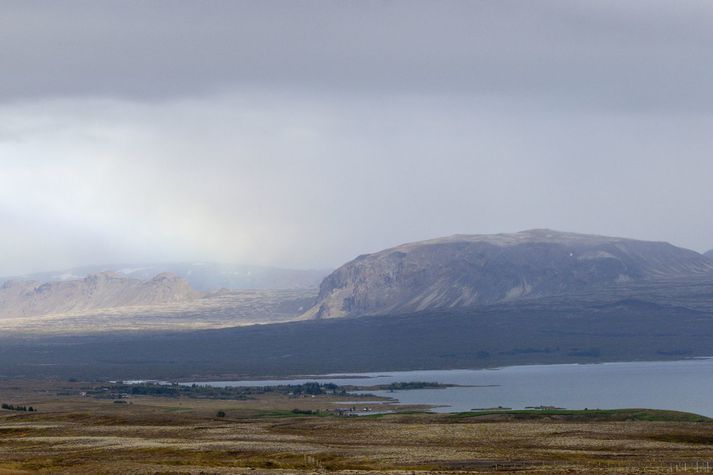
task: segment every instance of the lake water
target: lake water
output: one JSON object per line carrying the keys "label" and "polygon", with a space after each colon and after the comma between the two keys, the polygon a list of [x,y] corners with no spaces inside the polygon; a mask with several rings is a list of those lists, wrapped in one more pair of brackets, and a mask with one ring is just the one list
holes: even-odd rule
{"label": "lake water", "polygon": [[713,417],[713,357],[681,361],[659,362],[631,362],[584,365],[536,365],[508,367],[486,370],[448,370],[363,373],[351,375],[327,375],[285,380],[260,380],[200,383],[218,386],[259,386],[283,384],[300,384],[311,381],[330,382],[340,385],[360,385],[367,386],[397,382],[423,381],[468,386],[432,389],[393,391],[368,391],[375,395],[394,398],[403,404],[425,404],[438,406],[432,411],[441,412],[469,411],[474,408],[508,407],[514,409],[523,409],[529,406],[555,406],[570,409],[585,409],[643,408],[681,410]]}

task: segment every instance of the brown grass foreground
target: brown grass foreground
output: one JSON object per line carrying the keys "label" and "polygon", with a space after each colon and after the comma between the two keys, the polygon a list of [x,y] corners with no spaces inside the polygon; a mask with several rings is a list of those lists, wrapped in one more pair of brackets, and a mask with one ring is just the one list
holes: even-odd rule
{"label": "brown grass foreground", "polygon": [[[153,474],[312,473],[323,471],[350,473],[463,473],[696,473],[713,473],[713,422],[689,414],[655,411],[570,411],[440,415],[420,413],[345,418],[332,415],[295,415],[290,409],[317,410],[338,407],[333,396],[297,399],[272,393],[250,401],[239,401],[136,397],[123,404],[79,396],[79,392],[90,384],[57,382],[1,381],[0,401],[39,407],[39,413],[0,411],[0,475],[28,473],[71,474]],[[226,418],[215,417],[218,410],[226,411]]]}

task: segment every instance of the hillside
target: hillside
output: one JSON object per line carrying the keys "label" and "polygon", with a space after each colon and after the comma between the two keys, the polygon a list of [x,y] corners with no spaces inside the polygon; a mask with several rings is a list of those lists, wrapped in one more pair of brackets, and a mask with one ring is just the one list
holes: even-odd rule
{"label": "hillside", "polygon": [[89,275],[108,271],[120,273],[135,279],[146,280],[160,273],[171,273],[183,278],[196,290],[205,291],[215,291],[223,288],[230,289],[268,290],[275,289],[316,289],[329,270],[304,270],[259,266],[238,265],[208,262],[195,262],[193,263],[150,263],[116,264],[87,266],[11,277],[9,279],[15,280],[49,282],[81,279]]}
{"label": "hillside", "polygon": [[316,304],[305,314],[305,318],[329,318],[347,316],[407,313],[434,309],[461,308],[565,294],[617,284],[707,276],[713,277],[713,262],[698,253],[666,243],[560,232],[548,230],[531,230],[512,234],[482,235],[460,235],[407,244],[372,254],[360,256],[341,267],[323,280]]}
{"label": "hillside", "polygon": [[42,283],[31,281],[6,281],[0,288],[0,317],[21,317],[71,312],[78,312],[104,308],[156,305],[188,301],[200,296],[184,279],[165,272],[147,280],[141,280],[110,272],[89,275],[82,279]]}
{"label": "hillside", "polygon": [[703,254],[705,255],[705,256],[710,258],[713,259],[713,249],[711,250],[710,250]]}

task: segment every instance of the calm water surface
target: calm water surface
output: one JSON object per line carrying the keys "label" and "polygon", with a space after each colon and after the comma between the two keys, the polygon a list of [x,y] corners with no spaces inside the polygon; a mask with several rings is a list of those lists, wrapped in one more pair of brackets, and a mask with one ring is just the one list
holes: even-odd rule
{"label": "calm water surface", "polygon": [[448,370],[365,373],[350,375],[325,375],[299,379],[238,381],[202,383],[217,386],[259,386],[283,384],[299,384],[312,381],[331,382],[340,385],[372,385],[414,381],[434,382],[467,386],[450,388],[397,391],[369,391],[376,395],[395,398],[402,404],[424,404],[440,406],[432,409],[437,412],[454,412],[501,406],[516,409],[544,405],[575,409],[647,408],[681,410],[713,417],[713,358],[680,361],[608,363],[592,365],[536,365],[507,367],[489,370]]}

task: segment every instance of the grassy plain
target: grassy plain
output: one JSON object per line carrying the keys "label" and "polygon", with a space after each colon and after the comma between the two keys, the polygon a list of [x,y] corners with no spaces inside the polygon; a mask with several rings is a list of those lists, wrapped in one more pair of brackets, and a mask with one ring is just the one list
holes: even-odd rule
{"label": "grassy plain", "polygon": [[[699,416],[674,412],[642,410],[594,411],[504,411],[451,414],[433,414],[414,411],[399,414],[341,417],[333,413],[343,396],[290,397],[283,394],[266,394],[244,401],[145,396],[131,397],[121,403],[79,395],[94,383],[47,381],[5,380],[0,383],[0,401],[34,406],[39,412],[0,411],[0,475],[30,473],[63,474],[152,474],[313,473],[324,471],[343,473],[539,473],[698,473],[713,472],[713,422]],[[296,414],[291,410],[320,411],[317,415]],[[225,412],[225,417],[217,417],[218,410]]]}

